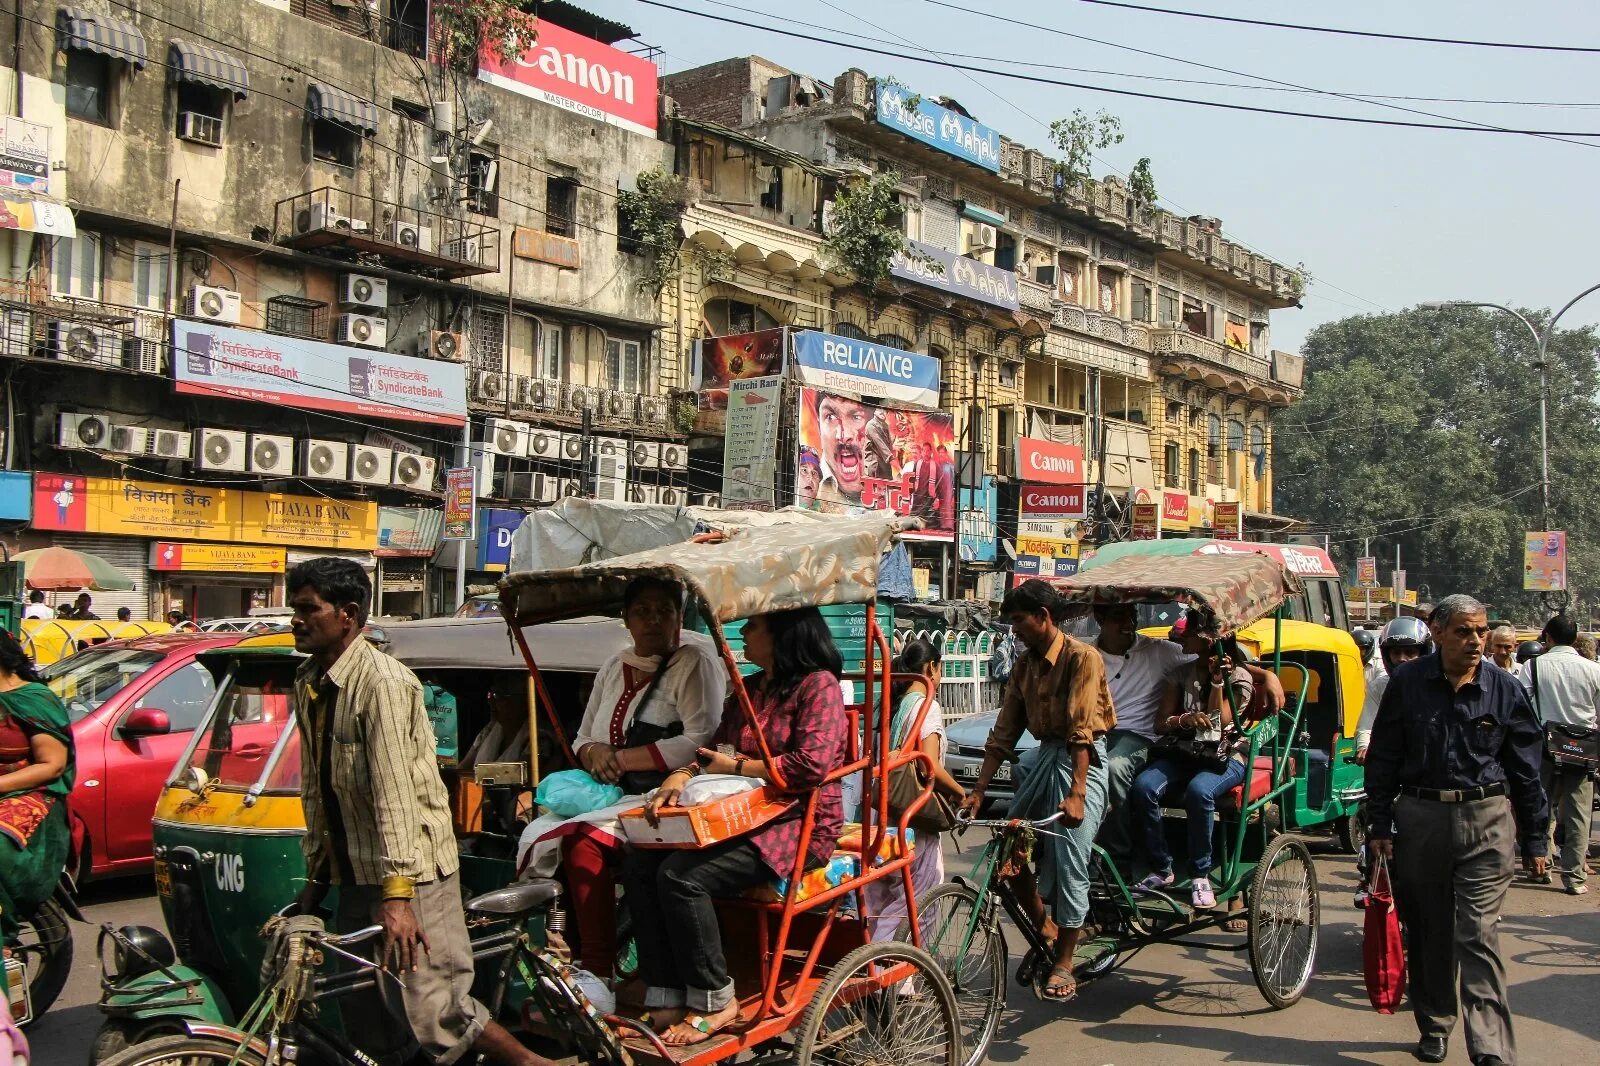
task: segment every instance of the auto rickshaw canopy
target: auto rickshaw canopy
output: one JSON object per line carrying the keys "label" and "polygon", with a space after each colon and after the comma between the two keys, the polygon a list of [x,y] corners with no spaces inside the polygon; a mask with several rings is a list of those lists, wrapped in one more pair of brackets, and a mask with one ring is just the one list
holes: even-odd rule
{"label": "auto rickshaw canopy", "polygon": [[1180,600],[1210,616],[1219,632],[1231,633],[1275,611],[1289,597],[1304,591],[1299,578],[1273,559],[1255,553],[1175,556],[1127,556],[1083,573],[1051,582],[1068,602],[1096,605],[1152,603],[1167,603]]}

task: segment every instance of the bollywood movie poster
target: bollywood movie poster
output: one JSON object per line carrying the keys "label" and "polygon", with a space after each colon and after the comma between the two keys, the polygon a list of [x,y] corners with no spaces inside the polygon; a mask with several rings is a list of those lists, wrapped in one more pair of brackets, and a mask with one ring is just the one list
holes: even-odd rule
{"label": "bollywood movie poster", "polygon": [[699,365],[698,388],[701,395],[700,405],[703,410],[727,410],[730,385],[734,380],[781,375],[784,368],[784,331],[781,327],[756,332],[718,337],[708,337],[699,341]]}
{"label": "bollywood movie poster", "polygon": [[924,528],[907,536],[925,539],[953,539],[957,528],[954,418],[947,412],[894,409],[806,387],[800,390],[795,486],[796,504],[801,508],[854,515],[871,510],[886,510],[923,519]]}

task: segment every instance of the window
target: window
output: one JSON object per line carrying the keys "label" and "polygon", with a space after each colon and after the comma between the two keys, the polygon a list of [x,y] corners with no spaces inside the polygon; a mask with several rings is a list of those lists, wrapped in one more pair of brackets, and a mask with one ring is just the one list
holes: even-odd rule
{"label": "window", "polygon": [[110,126],[111,64],[109,57],[79,48],[66,51],[65,76],[65,108],[69,116]]}
{"label": "window", "polygon": [[688,144],[689,169],[692,176],[706,193],[714,191],[715,185],[714,179],[717,160],[717,149],[713,143],[702,141],[695,141]]}
{"label": "window", "polygon": [[538,376],[558,380],[565,379],[565,327],[558,323],[543,323],[540,331],[541,343],[541,352],[538,368]]}
{"label": "window", "polygon": [[168,305],[169,260],[166,247],[137,241],[134,246],[133,283],[135,305],[143,309],[166,312]]}
{"label": "window", "polygon": [[727,336],[775,328],[780,325],[777,319],[761,307],[750,302],[728,299],[715,299],[706,302],[704,316],[706,324],[714,336]]}
{"label": "window", "polygon": [[762,188],[759,198],[760,206],[775,211],[781,211],[783,207],[783,169],[776,165],[757,165],[755,169],[758,186]]}
{"label": "window", "polygon": [[197,727],[215,691],[215,681],[209,670],[197,663],[191,662],[159,682],[139,699],[137,707],[156,709],[167,712],[173,732],[190,731]]}
{"label": "window", "polygon": [[505,355],[506,314],[502,311],[479,309],[475,313],[469,336],[471,364],[474,369],[502,372],[504,368]]}
{"label": "window", "polygon": [[891,333],[884,333],[873,338],[875,343],[906,351],[914,351],[914,342],[905,336]]}
{"label": "window", "polygon": [[570,238],[575,235],[578,185],[575,179],[564,177],[548,177],[546,184],[546,233]]}
{"label": "window", "polygon": [[1081,303],[1079,289],[1083,265],[1077,258],[1064,253],[1059,256],[1058,285],[1060,295],[1063,300],[1073,303]]}
{"label": "window", "polygon": [[498,147],[485,145],[474,148],[470,151],[467,178],[467,206],[475,213],[491,216],[498,215]]}
{"label": "window", "polygon": [[1228,422],[1228,451],[1233,452],[1244,450],[1245,432],[1243,423],[1231,418]]}
{"label": "window", "polygon": [[177,109],[175,134],[181,139],[213,146],[221,146],[223,138],[223,124],[228,94],[211,86],[182,80],[176,85]]}
{"label": "window", "polygon": [[1176,401],[1168,401],[1166,408],[1166,421],[1170,424],[1177,425],[1181,423],[1182,405]]}
{"label": "window", "polygon": [[1228,347],[1241,351],[1249,351],[1250,341],[1249,326],[1243,318],[1233,314],[1227,314],[1224,323],[1224,342]]}
{"label": "window", "polygon": [[1179,321],[1179,295],[1177,290],[1163,286],[1159,288],[1158,299],[1158,311],[1157,324],[1162,327],[1170,328],[1177,325]]}
{"label": "window", "polygon": [[1167,488],[1178,488],[1181,484],[1181,451],[1177,442],[1168,442],[1165,447],[1165,469],[1164,483]]}
{"label": "window", "polygon": [[146,671],[161,661],[161,653],[122,648],[112,649],[90,649],[81,654],[60,660],[41,671],[42,680],[66,706],[70,720],[76,722],[91,714]]}
{"label": "window", "polygon": [[53,246],[51,292],[52,297],[100,300],[102,290],[102,241],[100,235],[80,230],[76,238],[58,238]]}
{"label": "window", "polygon": [[1017,255],[1017,241],[1011,234],[999,232],[996,239],[996,246],[993,259],[993,265],[1000,269],[1008,271],[1014,271],[1016,267]]}
{"label": "window", "polygon": [[647,368],[646,359],[642,345],[636,341],[607,338],[606,351],[608,387],[614,391],[639,394],[646,391]]}
{"label": "window", "polygon": [[319,118],[311,122],[312,154],[315,159],[353,169],[358,162],[361,137],[359,132],[339,123]]}
{"label": "window", "polygon": [[1118,313],[1119,305],[1119,293],[1121,282],[1121,277],[1118,273],[1101,268],[1098,275],[1098,308],[1102,313],[1114,315]]}
{"label": "window", "polygon": [[1207,337],[1211,336],[1211,319],[1207,309],[1207,305],[1203,305],[1200,301],[1185,295],[1182,299],[1182,321],[1183,327],[1193,333]]}
{"label": "window", "polygon": [[1200,450],[1191,448],[1188,455],[1188,491],[1190,495],[1198,495],[1200,491]]}
{"label": "window", "polygon": [[1136,322],[1150,322],[1152,315],[1152,289],[1149,284],[1135,279],[1131,286],[1131,319]]}
{"label": "window", "polygon": [[620,253],[640,256],[645,251],[643,235],[636,224],[633,213],[627,210],[624,202],[620,197],[617,202],[616,217],[617,246]]}
{"label": "window", "polygon": [[1220,417],[1214,414],[1207,415],[1207,452],[1208,458],[1217,459],[1221,449],[1222,429]]}
{"label": "window", "polygon": [[852,322],[846,321],[838,321],[832,329],[835,335],[850,339],[861,340],[869,339],[865,331],[859,326]]}

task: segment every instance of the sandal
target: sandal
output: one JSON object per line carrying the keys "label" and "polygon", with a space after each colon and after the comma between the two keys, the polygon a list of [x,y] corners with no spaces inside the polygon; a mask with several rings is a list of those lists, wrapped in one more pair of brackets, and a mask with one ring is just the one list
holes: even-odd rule
{"label": "sandal", "polygon": [[1224,922],[1223,926],[1226,931],[1236,933],[1244,933],[1249,931],[1249,921],[1247,917],[1239,916],[1240,917],[1231,918]]}
{"label": "sandal", "polygon": [[[738,1015],[736,1011],[723,1025],[713,1026],[709,1016],[694,1014],[687,1014],[677,1023],[661,1034],[662,1042],[669,1047],[685,1047],[704,1043],[720,1032],[737,1022]],[[691,1031],[694,1035],[690,1038]]]}
{"label": "sandal", "polygon": [[1077,998],[1078,987],[1070,966],[1058,966],[1051,970],[1041,994],[1044,999],[1062,1004],[1070,1002]]}

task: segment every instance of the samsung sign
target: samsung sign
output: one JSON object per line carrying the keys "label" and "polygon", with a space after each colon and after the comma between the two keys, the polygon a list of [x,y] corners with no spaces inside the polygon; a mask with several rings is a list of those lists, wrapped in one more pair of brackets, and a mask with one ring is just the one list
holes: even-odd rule
{"label": "samsung sign", "polygon": [[997,131],[938,104],[918,98],[915,107],[907,106],[914,98],[905,88],[891,84],[879,84],[877,91],[877,118],[880,123],[955,157],[996,173],[1000,170],[1001,139]]}
{"label": "samsung sign", "polygon": [[860,397],[875,397],[889,403],[933,409],[938,409],[940,365],[937,359],[864,340],[858,340],[811,331],[793,334],[794,364],[801,380],[806,384],[831,392]]}

